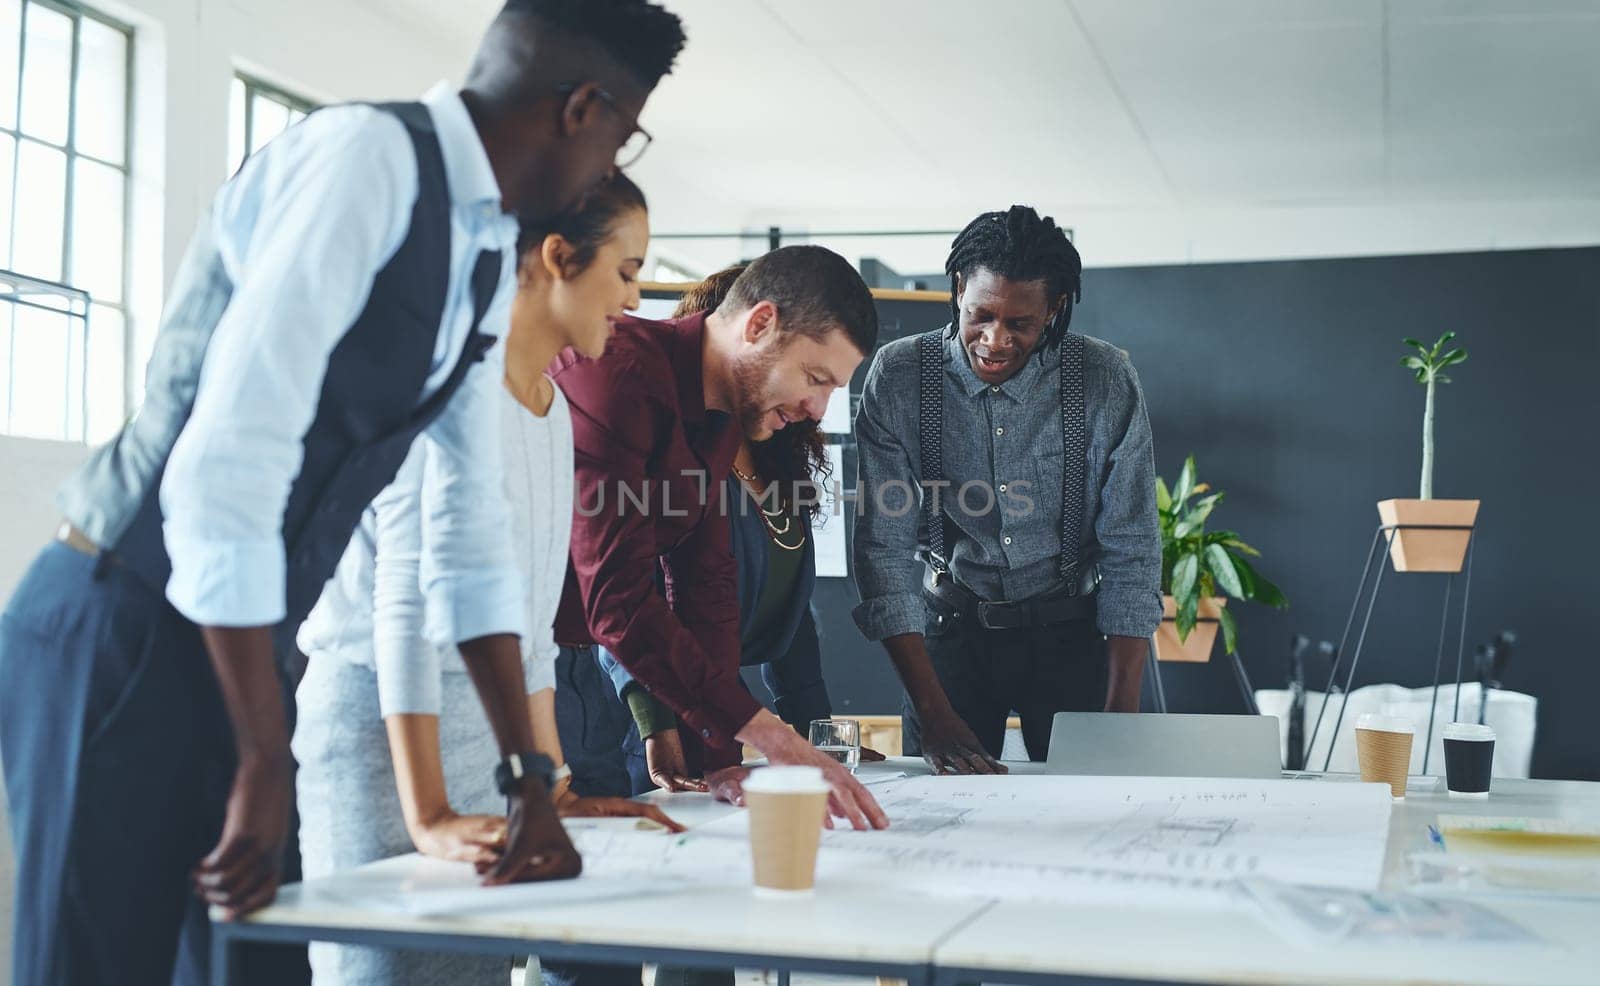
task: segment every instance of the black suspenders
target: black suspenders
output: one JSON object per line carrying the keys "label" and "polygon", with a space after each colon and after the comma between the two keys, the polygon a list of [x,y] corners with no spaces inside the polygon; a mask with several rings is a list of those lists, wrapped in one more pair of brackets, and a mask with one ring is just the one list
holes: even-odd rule
{"label": "black suspenders", "polygon": [[[1086,481],[1087,435],[1084,372],[1085,343],[1081,334],[1065,333],[1060,344],[1060,400],[1064,455],[1063,464],[1059,572],[1070,596],[1079,594],[1079,552]],[[927,486],[924,495],[924,510],[927,521],[928,560],[937,581],[949,576],[943,491],[931,484],[943,483],[942,442],[944,398],[944,356],[948,338],[948,327],[924,333],[918,339],[919,369],[919,436],[922,480]],[[941,504],[936,514],[932,508],[935,496]]]}

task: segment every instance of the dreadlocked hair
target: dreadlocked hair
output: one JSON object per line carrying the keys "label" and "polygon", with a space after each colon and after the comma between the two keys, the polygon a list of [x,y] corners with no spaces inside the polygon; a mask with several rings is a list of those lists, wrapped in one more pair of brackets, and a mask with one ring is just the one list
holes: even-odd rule
{"label": "dreadlocked hair", "polygon": [[656,4],[642,0],[506,0],[502,11],[532,15],[541,21],[573,36],[590,40],[597,44],[648,88],[652,88],[670,71],[685,42],[685,36],[680,18]]}
{"label": "dreadlocked hair", "polygon": [[[758,474],[769,483],[778,483],[780,490],[795,497],[810,520],[820,511],[820,483],[828,478],[832,471],[819,421],[807,419],[789,424],[765,441],[752,443],[751,448]],[[678,318],[719,308],[746,265],[736,264],[711,275],[684,293],[671,317]]]}
{"label": "dreadlocked hair", "polygon": [[1043,280],[1049,300],[1066,296],[1065,303],[1047,328],[1039,353],[1059,343],[1067,331],[1074,303],[1081,300],[1082,259],[1066,234],[1051,217],[1041,217],[1033,207],[1014,205],[1007,211],[982,213],[955,237],[944,270],[951,278],[952,336],[959,330],[960,319],[957,298],[957,281],[967,281],[978,269],[986,269],[1009,280],[1026,281]]}

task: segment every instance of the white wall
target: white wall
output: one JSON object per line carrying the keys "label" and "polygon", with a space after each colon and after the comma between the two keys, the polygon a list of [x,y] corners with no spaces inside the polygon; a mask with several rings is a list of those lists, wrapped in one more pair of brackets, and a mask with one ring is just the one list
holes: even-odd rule
{"label": "white wall", "polygon": [[[162,292],[174,273],[187,240],[228,172],[227,148],[230,81],[239,69],[318,101],[416,96],[439,78],[461,79],[471,55],[471,43],[440,38],[438,33],[398,16],[379,0],[254,0],[87,0],[94,7],[134,25],[134,239],[131,270],[137,382],[158,321]],[[476,35],[479,24],[461,36]]]}
{"label": "white wall", "polygon": [[54,502],[55,489],[87,458],[88,448],[82,444],[0,436],[0,539],[0,608],[4,605],[28,564],[54,533],[62,521]]}

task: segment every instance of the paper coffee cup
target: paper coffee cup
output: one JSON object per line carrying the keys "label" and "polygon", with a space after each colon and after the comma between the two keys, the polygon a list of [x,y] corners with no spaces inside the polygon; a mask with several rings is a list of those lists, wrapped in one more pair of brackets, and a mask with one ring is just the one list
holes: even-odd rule
{"label": "paper coffee cup", "polygon": [[1405,798],[1412,743],[1414,738],[1414,727],[1408,720],[1397,717],[1366,713],[1358,717],[1355,727],[1361,781],[1366,782],[1388,783],[1395,799]]}
{"label": "paper coffee cup", "polygon": [[828,803],[830,789],[820,768],[804,766],[758,767],[743,784],[746,804],[749,811],[750,839],[756,894],[766,896],[787,896],[811,893],[814,887],[816,859]]}
{"label": "paper coffee cup", "polygon": [[1442,732],[1446,771],[1446,785],[1449,796],[1480,799],[1488,797],[1491,780],[1494,748],[1496,736],[1491,727],[1474,723],[1452,722],[1445,725]]}

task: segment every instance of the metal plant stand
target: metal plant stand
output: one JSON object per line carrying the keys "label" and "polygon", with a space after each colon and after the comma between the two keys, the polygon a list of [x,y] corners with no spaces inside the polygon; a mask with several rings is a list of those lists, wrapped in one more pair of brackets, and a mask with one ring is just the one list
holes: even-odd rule
{"label": "metal plant stand", "polygon": [[[1248,713],[1252,715],[1259,715],[1260,711],[1254,696],[1254,691],[1239,653],[1237,649],[1228,655],[1235,680]],[[1161,670],[1153,635],[1149,640],[1148,649],[1148,664],[1152,683],[1153,701],[1156,711],[1160,713],[1167,712],[1166,698],[1161,677]],[[1201,617],[1196,622],[1219,622],[1214,618]]]}
{"label": "metal plant stand", "polygon": [[[1456,667],[1456,689],[1454,719],[1459,718],[1460,685],[1463,673],[1463,658],[1470,593],[1475,526],[1462,525],[1380,524],[1376,529],[1363,571],[1339,645],[1330,663],[1328,682],[1306,750],[1313,749],[1363,596],[1367,596],[1365,610],[1345,677],[1342,695],[1323,769],[1329,769],[1356,670],[1366,639],[1374,607],[1382,586],[1393,542],[1399,530],[1467,531],[1467,547],[1462,572],[1445,573],[1446,580],[1434,674],[1428,728],[1424,744],[1423,774],[1428,771],[1435,712],[1437,708],[1441,669],[1449,623],[1450,604],[1456,575],[1464,573]],[[1380,541],[1384,544],[1384,560],[1373,577],[1373,565]]]}

